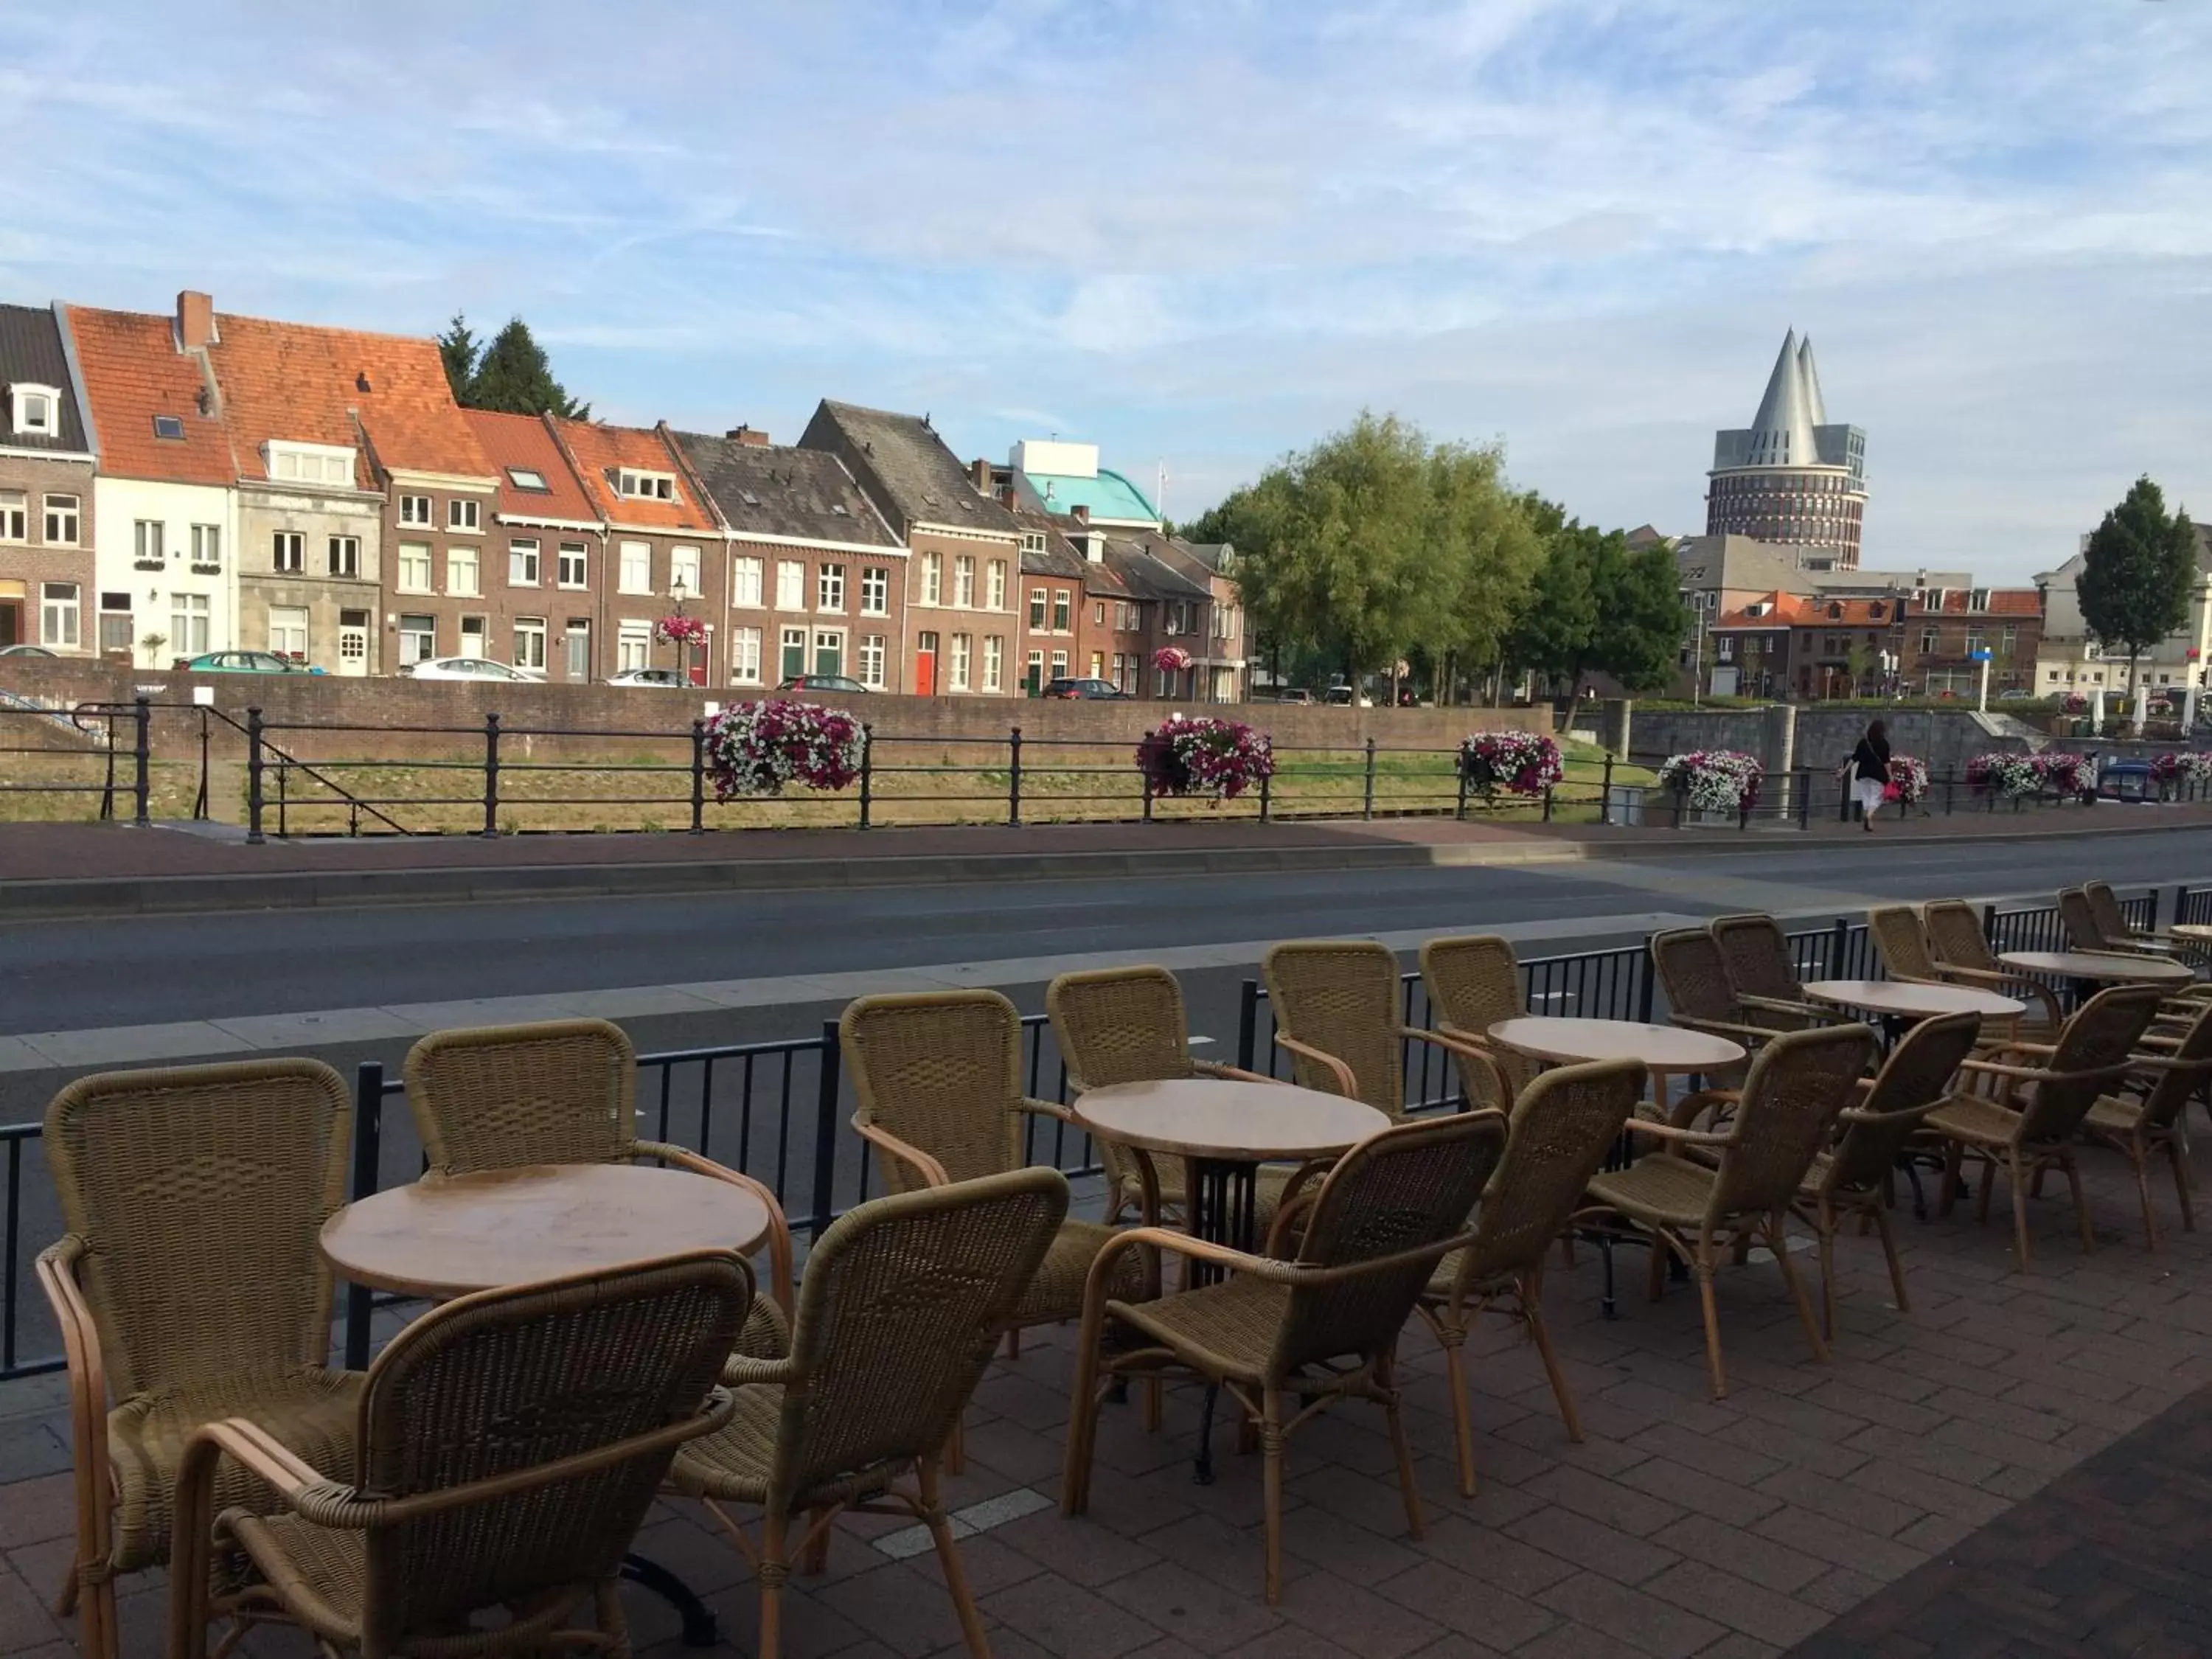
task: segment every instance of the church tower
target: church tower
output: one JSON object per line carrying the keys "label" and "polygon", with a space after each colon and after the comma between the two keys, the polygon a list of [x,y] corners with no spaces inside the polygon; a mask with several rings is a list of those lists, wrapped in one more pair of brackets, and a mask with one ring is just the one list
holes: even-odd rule
{"label": "church tower", "polygon": [[1860,558],[1862,520],[1867,495],[1864,477],[1864,432],[1856,426],[1828,423],[1809,337],[1801,341],[1792,329],[1785,338],[1751,428],[1717,431],[1708,495],[1707,535],[1734,533],[1761,541],[1830,550],[1838,568],[1856,568]]}

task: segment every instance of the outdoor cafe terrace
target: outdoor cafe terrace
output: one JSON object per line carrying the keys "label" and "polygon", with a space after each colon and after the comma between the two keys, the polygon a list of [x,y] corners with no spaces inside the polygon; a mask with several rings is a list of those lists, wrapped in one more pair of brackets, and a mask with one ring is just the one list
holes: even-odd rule
{"label": "outdoor cafe terrace", "polygon": [[[1477,1320],[1464,1349],[1476,1492],[1464,1498],[1445,1351],[1419,1319],[1407,1324],[1395,1376],[1423,1525],[1412,1533],[1383,1413],[1350,1399],[1297,1426],[1284,1454],[1279,1601],[1263,1595],[1263,1459],[1242,1447],[1229,1397],[1213,1416],[1212,1483],[1193,1479],[1203,1390],[1171,1382],[1158,1431],[1147,1430],[1143,1382],[1100,1408],[1085,1514],[1061,1514],[1082,1325],[1048,1319],[995,1353],[961,1420],[962,1468],[944,1476],[943,1503],[991,1652],[1008,1656],[1479,1656],[2043,1653],[2179,1655],[2202,1650],[2212,1618],[2202,1565],[2212,1531],[2212,1314],[2206,1233],[2184,1229],[2171,1185],[2158,1189],[2158,1248],[2147,1250],[2137,1184],[2122,1157],[2085,1149],[2079,1159],[2097,1248],[2082,1248],[2061,1176],[2027,1205],[2033,1261],[2019,1270],[2002,1177],[1986,1221],[1971,1199],[1941,1214],[1935,1179],[1919,1170],[1892,1212],[1911,1306],[1901,1313],[1876,1237],[1849,1224],[1836,1237],[1832,1352],[1820,1361],[1765,1249],[1714,1276],[1727,1390],[1717,1398],[1696,1283],[1670,1282],[1653,1302],[1640,1248],[1549,1251],[1541,1303],[1584,1437],[1571,1440],[1538,1352],[1512,1318]],[[783,1042],[639,1058],[637,1135],[701,1152],[772,1189],[805,1261],[835,1216],[884,1188],[882,1151],[854,1133],[856,1081],[832,1026]],[[5,1304],[0,1330],[0,1654],[57,1659],[80,1651],[81,1620],[53,1610],[77,1550],[69,1383],[31,1261],[62,1231],[39,1126],[6,1128]],[[781,1595],[784,1654],[917,1656],[970,1650],[927,1530],[908,1516],[848,1516],[816,1572],[798,1562]],[[694,1498],[662,1495],[647,1513],[634,1551],[696,1594],[716,1627],[689,1637],[753,1654],[760,1599],[753,1571]],[[1519,963],[1523,1007],[1583,1020],[1666,1021],[1670,1008],[1644,947]],[[407,1188],[424,1164],[404,1085],[368,1066],[356,1078],[346,1182],[355,1200]],[[1100,1218],[1118,1177],[1079,1124],[1032,1116],[1023,1151],[1072,1177],[1075,1216]],[[1790,969],[1805,982],[1892,978],[1867,925],[1848,918],[1787,939]],[[359,1368],[429,1304],[340,1285],[333,1354]],[[117,1652],[135,1658],[167,1649],[169,1575],[158,1566],[116,1577]],[[1464,1087],[1460,1058],[1406,1039],[1402,1099],[1420,1121],[1448,1121]],[[691,1645],[672,1601],[625,1581],[620,1600],[637,1650],[674,1656]],[[1021,1088],[1047,1101],[1076,1099],[1052,1023],[1033,1015],[1020,1029]],[[2055,909],[2027,902],[1984,918],[1994,951],[2078,946]],[[1276,999],[1253,982],[1232,1061],[1287,1079]],[[2212,891],[2130,900],[2130,926],[2212,923]],[[1420,975],[1405,974],[1396,1017],[1419,1030],[1440,1023]],[[303,1652],[300,1633],[261,1627],[246,1638],[248,1653]],[[1816,1251],[1801,1225],[1788,1253],[1817,1304]]]}

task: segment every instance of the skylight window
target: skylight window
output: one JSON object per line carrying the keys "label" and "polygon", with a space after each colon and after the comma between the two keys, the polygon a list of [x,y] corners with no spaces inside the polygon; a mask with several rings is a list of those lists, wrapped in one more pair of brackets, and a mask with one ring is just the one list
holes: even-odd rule
{"label": "skylight window", "polygon": [[747,506],[756,507],[760,506],[760,500],[751,490],[741,490],[741,498]]}
{"label": "skylight window", "polygon": [[158,441],[182,441],[185,436],[184,422],[181,417],[172,415],[157,415],[153,417],[154,432]]}
{"label": "skylight window", "polygon": [[507,471],[510,480],[517,489],[535,493],[550,493],[549,485],[543,473],[534,469],[510,466]]}
{"label": "skylight window", "polygon": [[835,514],[843,516],[848,514],[848,508],[842,503],[832,503],[830,510]]}

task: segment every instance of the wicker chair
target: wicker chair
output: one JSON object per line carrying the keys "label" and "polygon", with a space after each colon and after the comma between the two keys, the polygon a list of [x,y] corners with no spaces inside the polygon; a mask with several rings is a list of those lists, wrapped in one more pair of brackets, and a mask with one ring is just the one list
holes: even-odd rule
{"label": "wicker chair", "polygon": [[[1661,1139],[1665,1149],[1644,1156],[1626,1170],[1601,1172],[1587,1183],[1588,1216],[1612,1215],[1647,1230],[1651,1240],[1650,1297],[1661,1298],[1668,1255],[1682,1258],[1698,1280],[1713,1398],[1724,1398],[1727,1388],[1712,1278],[1724,1251],[1760,1242],[1767,1245],[1789,1288],[1814,1356],[1826,1361],[1826,1346],[1786,1246],[1785,1217],[1876,1045],[1871,1029],[1855,1024],[1777,1035],[1753,1058],[1739,1104],[1724,1131],[1699,1131],[1639,1118],[1630,1120],[1629,1131]],[[1715,1165],[1679,1154],[1703,1146],[1719,1153]]]}
{"label": "wicker chair", "polygon": [[1761,914],[1741,914],[1714,918],[1707,926],[1741,1007],[1785,1029],[1800,1029],[1816,1024],[1850,1023],[1838,1011],[1807,1001],[1783,928],[1772,916]]}
{"label": "wicker chair", "polygon": [[1467,1077],[1475,1103],[1507,1110],[1540,1069],[1530,1058],[1492,1046],[1486,1033],[1492,1024],[1528,1014],[1517,958],[1510,942],[1496,935],[1431,939],[1422,945],[1419,957],[1435,1029],[1443,1035],[1474,1045],[1490,1055],[1492,1068],[1476,1068]]}
{"label": "wicker chair", "polygon": [[[783,1362],[732,1361],[724,1380],[736,1388],[736,1414],[727,1428],[680,1451],[672,1475],[677,1491],[702,1498],[753,1568],[761,1593],[758,1659],[778,1659],[782,1594],[794,1556],[817,1570],[823,1565],[830,1525],[840,1511],[910,1514],[928,1527],[971,1654],[988,1655],[981,1618],[965,1581],[939,1493],[938,1461],[1001,1334],[1016,1316],[1066,1219],[1068,1185],[1058,1171],[1035,1167],[875,1200],[848,1212],[811,1247],[801,1285],[790,1358]],[[722,1506],[733,1501],[763,1509],[763,1539],[756,1548]],[[913,1490],[896,1484],[912,1471]]]}
{"label": "wicker chair", "polygon": [[1919,913],[1911,905],[1896,904],[1871,907],[1867,913],[1867,931],[1887,979],[1906,983],[1941,983],[1945,976],[1930,951]]}
{"label": "wicker chair", "polygon": [[[617,1589],[617,1571],[679,1446],[728,1422],[733,1401],[714,1385],[745,1319],[751,1274],[734,1254],[712,1250],[466,1296],[433,1310],[398,1334],[370,1368],[361,1397],[357,1442],[319,1466],[292,1453],[246,1415],[203,1427],[188,1444],[180,1484],[179,1564],[171,1600],[171,1659],[206,1659],[210,1616],[227,1612],[242,1630],[271,1621],[301,1626],[325,1651],[458,1659],[580,1647],[623,1656],[630,1651]],[[216,1508],[219,1470],[234,1465],[252,1472],[282,1497],[279,1514]],[[216,1552],[245,1559],[244,1588],[211,1600],[209,1567]],[[568,1627],[588,1606],[594,1629]]]}
{"label": "wicker chair", "polygon": [[2152,1158],[2163,1154],[2171,1166],[2185,1231],[2195,1230],[2186,1140],[2182,1119],[2190,1099],[2205,1089],[2212,1073],[2212,1006],[2206,1007],[2188,1027],[2176,1048],[2166,1054],[2135,1055],[2132,1064],[2137,1071],[2136,1098],[2115,1094],[2101,1096],[2085,1115],[2081,1130],[2087,1139],[2114,1148],[2128,1158],[2136,1177],[2144,1224],[2146,1249],[2157,1249],[2157,1224],[2148,1179]]}
{"label": "wicker chair", "polygon": [[787,1351],[793,1251],[787,1220],[774,1191],[757,1180],[680,1146],[637,1139],[635,1128],[636,1054],[625,1031],[609,1021],[580,1018],[436,1032],[417,1041],[405,1058],[404,1074],[409,1104],[431,1170],[447,1175],[542,1164],[611,1163],[647,1159],[741,1187],[761,1201],[769,1215],[768,1296],[753,1297],[737,1352],[758,1358],[777,1358]]}
{"label": "wicker chair", "polygon": [[[1649,945],[1654,971],[1674,1024],[1730,1038],[1752,1049],[1782,1033],[1779,1025],[1753,1024],[1733,988],[1723,954],[1710,933],[1704,927],[1686,927],[1654,933]],[[1717,1076],[1741,1077],[1741,1066]]]}
{"label": "wicker chair", "polygon": [[2045,1169],[2058,1168],[2068,1178],[2083,1250],[2095,1247],[2091,1221],[2074,1155],[2075,1138],[2106,1085],[2119,1082],[2130,1070],[2130,1054],[2159,1010],[2161,994],[2156,987],[2121,986],[2101,992],[2082,1006],[2063,1028],[2055,1048],[2022,1043],[2012,1052],[2016,1058],[2043,1060],[2039,1066],[1979,1060],[1967,1061],[1961,1070],[1998,1085],[2000,1097],[1958,1095],[1926,1117],[1923,1126],[1948,1142],[1942,1212],[1948,1214],[1956,1200],[1963,1158],[1971,1151],[1986,1165],[1977,1218],[1986,1220],[1996,1169],[2002,1164],[2012,1188],[2017,1270],[2027,1271],[2031,1252],[2027,1205],[2031,1186]]}
{"label": "wicker chair", "polygon": [[2023,1018],[2014,1034],[2022,1039],[2049,1041],[2056,1037],[2066,1018],[2056,994],[2045,983],[2005,967],[1990,947],[1980,914],[1964,900],[1930,900],[1922,908],[1923,921],[1934,961],[1943,979],[1991,990],[2030,1003],[2037,1018]]}
{"label": "wicker chair", "polygon": [[2081,890],[2088,902],[2089,910],[2102,936],[2115,945],[2134,945],[2170,954],[2201,968],[2212,965],[2212,952],[2203,941],[2136,927],[2130,922],[2111,884],[2102,881],[2083,883]]}
{"label": "wicker chair", "polygon": [[1927,1116],[1948,1097],[1960,1064],[1974,1051],[1980,1017],[1970,1012],[1924,1019],[1914,1024],[1897,1043],[1857,1103],[1841,1113],[1842,1133],[1833,1147],[1815,1158],[1792,1210],[1818,1237],[1823,1288],[1823,1334],[1834,1340],[1837,1297],[1833,1251],[1839,1219],[1854,1215],[1873,1226],[1881,1240],[1899,1311],[1911,1311],[1905,1279],[1889,1218],[1889,1197],[1895,1167]]}
{"label": "wicker chair", "polygon": [[2083,888],[2063,888],[2057,895],[2057,909],[2070,949],[2079,951],[2167,957],[2170,951],[2130,936],[2124,927],[2118,933],[2109,934]]}
{"label": "wicker chair", "polygon": [[[1094,1273],[1084,1310],[1062,1490],[1063,1513],[1077,1516],[1086,1510],[1103,1372],[1117,1376],[1188,1371],[1228,1392],[1259,1432],[1263,1458],[1267,1601],[1280,1599],[1283,1453],[1285,1437],[1322,1405],[1346,1399],[1371,1399],[1384,1408],[1411,1533],[1421,1535],[1421,1510],[1393,1370],[1396,1340],[1440,1259],[1475,1239],[1468,1218],[1507,1140],[1504,1115],[1487,1110],[1415,1120],[1375,1133],[1343,1155],[1302,1212],[1305,1228],[1292,1260],[1249,1255],[1161,1228],[1143,1228],[1120,1234],[1110,1249],[1130,1258],[1147,1245],[1229,1270],[1218,1283],[1137,1304],[1113,1295],[1109,1259]],[[1278,1219],[1273,1244],[1284,1234],[1288,1209]]]}
{"label": "wicker chair", "polygon": [[1401,979],[1396,956],[1379,941],[1293,941],[1271,945],[1262,959],[1262,975],[1274,1012],[1276,1043],[1291,1053],[1294,1080],[1302,1086],[1361,1101],[1401,1121],[1407,1117],[1403,1043],[1414,1040],[1436,1047],[1457,1061],[1470,1097],[1504,1089],[1492,1055],[1467,1040],[1405,1025],[1400,1016]]}
{"label": "wicker chair", "polygon": [[[45,1143],[67,1231],[36,1263],[64,1345],[75,1449],[76,1553],[60,1610],[82,1604],[82,1644],[89,1659],[112,1659],[117,1650],[114,1578],[170,1559],[176,1478],[189,1437],[208,1421],[251,1413],[273,1437],[300,1455],[325,1461],[348,1449],[360,1376],[329,1368],[333,1279],[317,1248],[320,1226],[343,1204],[351,1113],[348,1087],[330,1066],[305,1059],[88,1075],[62,1088],[46,1112]],[[274,1504],[275,1496],[242,1469],[225,1468],[218,1489],[225,1505]]]}
{"label": "wicker chair", "polygon": [[1574,1399],[1544,1322],[1541,1306],[1542,1267],[1549,1246],[1567,1227],[1588,1182],[1617,1142],[1642,1091],[1646,1071],[1639,1062],[1626,1060],[1567,1066],[1547,1072],[1528,1084],[1512,1110],[1506,1148],[1484,1192],[1471,1244],[1440,1261],[1417,1306],[1446,1353],[1462,1495],[1475,1496],[1475,1470],[1462,1346],[1477,1316],[1496,1305],[1523,1325],[1539,1353],[1571,1441],[1585,1437]]}
{"label": "wicker chair", "polygon": [[[1047,1007],[1073,1092],[1129,1082],[1198,1077],[1273,1082],[1229,1065],[1194,1059],[1189,1053],[1185,1005],[1179,983],[1166,969],[1139,967],[1063,973],[1047,988]],[[1101,1139],[1096,1143],[1111,1186],[1106,1222],[1111,1225],[1133,1209],[1141,1213],[1145,1200],[1144,1176],[1136,1158],[1117,1143]],[[1162,1206],[1182,1206],[1185,1201],[1184,1182],[1179,1174],[1158,1176]],[[1283,1182],[1272,1171],[1262,1173],[1261,1207],[1266,1212]]]}

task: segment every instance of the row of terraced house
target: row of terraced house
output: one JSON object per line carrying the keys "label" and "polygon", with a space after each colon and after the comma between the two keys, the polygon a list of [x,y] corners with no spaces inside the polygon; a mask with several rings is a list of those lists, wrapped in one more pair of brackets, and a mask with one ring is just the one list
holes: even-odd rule
{"label": "row of terraced house", "polygon": [[[1005,465],[960,459],[928,419],[823,400],[794,446],[745,426],[716,435],[464,409],[453,397],[435,342],[219,313],[207,294],[186,291],[170,314],[0,305],[0,641],[155,667],[215,650],[267,650],[337,675],[400,674],[429,658],[490,658],[560,681],[603,681],[636,667],[679,668],[696,686],[766,687],[799,674],[848,675],[872,689],[934,696],[1022,696],[1060,677],[1102,678],[1133,695],[1198,702],[1240,700],[1247,686],[1244,630],[1224,546],[1194,546],[1168,532],[1152,501],[1084,443],[1018,443]],[[699,643],[664,638],[674,616],[704,624]]]}

